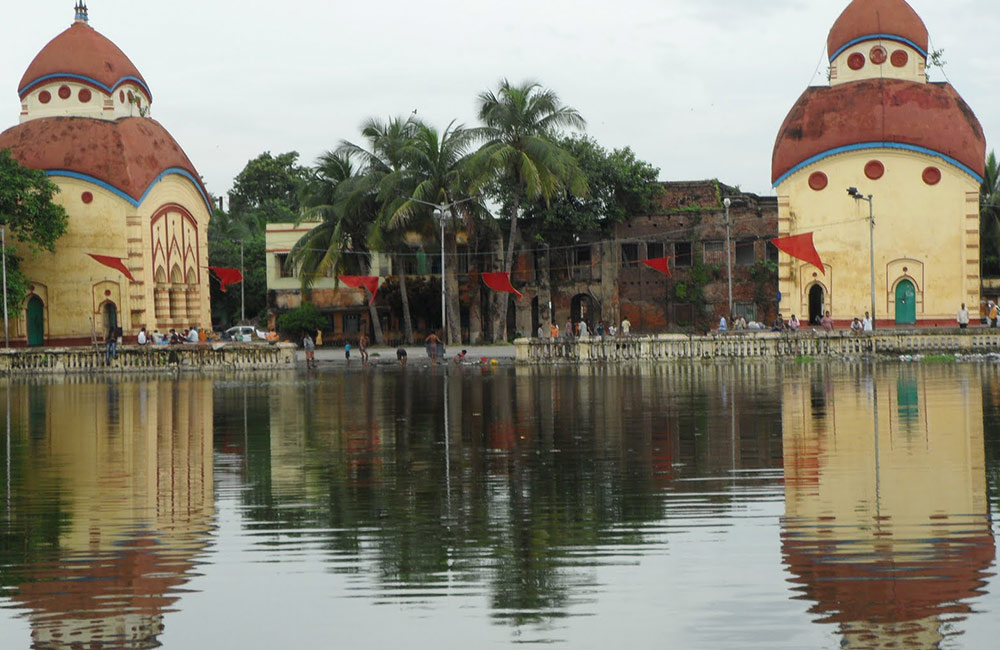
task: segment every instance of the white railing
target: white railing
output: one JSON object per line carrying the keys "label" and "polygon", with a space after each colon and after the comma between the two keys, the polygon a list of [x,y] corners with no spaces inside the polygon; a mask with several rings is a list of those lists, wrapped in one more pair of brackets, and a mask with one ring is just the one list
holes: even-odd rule
{"label": "white railing", "polygon": [[540,339],[520,339],[515,342],[516,356],[518,363],[582,362],[639,360],[793,358],[801,357],[834,358],[939,354],[979,354],[1000,353],[1000,330],[977,329],[965,330],[938,330],[920,331],[881,331],[870,334],[856,335],[846,332],[803,331],[796,333],[746,332],[698,336],[690,335],[674,335]]}
{"label": "white railing", "polygon": [[289,344],[274,345],[226,343],[164,346],[118,346],[117,357],[106,362],[105,347],[27,348],[0,350],[0,374],[137,372],[157,372],[272,369],[286,367],[294,367],[296,346]]}

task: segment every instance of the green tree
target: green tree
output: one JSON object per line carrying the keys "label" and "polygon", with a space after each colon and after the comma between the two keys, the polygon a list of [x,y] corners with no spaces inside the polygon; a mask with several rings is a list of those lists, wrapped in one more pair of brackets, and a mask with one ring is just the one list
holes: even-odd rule
{"label": "green tree", "polygon": [[588,196],[577,196],[564,191],[548,201],[538,199],[524,206],[524,218],[526,229],[532,232],[536,241],[552,245],[571,244],[574,235],[602,232],[632,216],[652,213],[657,208],[657,198],[663,190],[658,181],[659,169],[644,161],[638,159],[629,147],[608,151],[591,138],[581,135],[559,138],[558,144],[576,159],[586,179],[589,190]]}
{"label": "green tree", "polygon": [[[572,154],[559,145],[558,140],[564,128],[581,129],[585,127],[585,121],[576,109],[562,104],[555,92],[532,82],[515,85],[503,79],[497,92],[487,91],[479,95],[479,117],[484,126],[476,130],[476,136],[483,143],[471,161],[477,177],[475,187],[489,190],[494,199],[509,198],[504,202],[510,226],[503,270],[512,272],[518,240],[518,223],[522,202],[540,199],[548,202],[561,191],[583,197],[588,192],[586,178]],[[493,296],[491,317],[493,340],[499,340],[502,335],[509,296]]]}
{"label": "green tree", "polygon": [[284,313],[277,318],[277,327],[280,332],[288,336],[300,336],[305,333],[312,333],[324,328],[327,323],[326,319],[320,314],[316,306],[305,301],[301,306]]}
{"label": "green tree", "polygon": [[[368,274],[371,254],[367,246],[369,226],[375,207],[372,192],[355,191],[355,187],[364,182],[364,178],[358,175],[348,156],[328,151],[319,158],[304,187],[301,199],[303,207],[299,219],[319,220],[320,224],[301,237],[289,253],[288,264],[297,270],[301,279],[303,295],[307,295],[309,290],[317,279],[329,276]],[[376,345],[383,343],[384,338],[373,297],[366,291]]]}
{"label": "green tree", "polygon": [[991,151],[986,162],[986,169],[981,187],[980,204],[980,239],[982,267],[981,271],[984,276],[993,277],[1000,275],[1000,168],[995,153]]}
{"label": "green tree", "polygon": [[562,190],[582,197],[588,193],[586,178],[572,154],[560,144],[559,138],[565,128],[582,129],[587,124],[577,110],[562,104],[555,92],[532,82],[515,85],[503,79],[497,92],[487,91],[479,95],[479,117],[484,126],[476,130],[476,135],[483,143],[475,157],[480,187],[495,187],[510,199],[507,210],[510,223],[504,270],[510,272],[513,266],[521,201],[538,199],[549,200]]}
{"label": "green tree", "polygon": [[459,291],[457,273],[457,231],[460,218],[468,224],[487,214],[483,205],[470,190],[469,180],[465,173],[474,134],[453,121],[441,132],[422,121],[413,120],[413,136],[404,154],[404,167],[407,179],[406,186],[412,186],[411,194],[398,205],[389,222],[391,229],[418,221],[424,231],[432,229],[440,238],[440,231],[434,223],[434,205],[452,206],[442,218],[448,219],[444,245],[446,249],[445,268],[447,303],[447,331],[443,335],[447,343],[456,343],[462,338],[459,320]]}
{"label": "green tree", "polygon": [[68,225],[68,216],[64,208],[53,201],[59,189],[42,171],[25,168],[11,156],[11,150],[0,150],[0,223],[7,229],[8,255],[7,278],[8,309],[19,310],[27,294],[27,281],[20,269],[20,263],[23,253],[34,255],[43,250],[53,252],[58,239],[65,233]]}
{"label": "green tree", "polygon": [[[223,292],[218,282],[213,278],[210,285],[213,323],[226,327],[240,320],[242,310],[252,319],[258,320],[266,308],[266,259],[264,231],[253,216],[247,218],[216,208],[208,227],[209,253],[209,266],[243,269],[243,286],[233,285]],[[243,257],[241,261],[241,243]]]}
{"label": "green tree", "polygon": [[297,164],[299,154],[293,151],[274,156],[270,152],[266,152],[249,161],[234,181],[233,187],[229,194],[229,211],[239,219],[254,218],[262,231],[268,222],[292,222],[297,217],[300,205],[299,196],[307,176],[307,169]]}
{"label": "green tree", "polygon": [[410,120],[396,117],[384,122],[372,117],[362,124],[362,135],[368,142],[368,149],[348,141],[343,141],[335,152],[359,163],[362,180],[351,185],[350,200],[359,203],[373,201],[375,205],[368,236],[370,248],[392,254],[402,297],[403,309],[404,338],[407,343],[413,343],[413,330],[406,283],[406,269],[402,259],[412,251],[406,239],[407,232],[416,226],[403,215],[395,216],[401,205],[412,195],[413,184],[406,167],[407,154],[414,136],[414,123]]}

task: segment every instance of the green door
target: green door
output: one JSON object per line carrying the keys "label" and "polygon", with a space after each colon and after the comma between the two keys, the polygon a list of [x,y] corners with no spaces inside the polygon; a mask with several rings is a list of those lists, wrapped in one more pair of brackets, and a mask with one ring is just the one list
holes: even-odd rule
{"label": "green door", "polygon": [[896,313],[895,320],[896,324],[915,324],[916,320],[916,294],[914,284],[908,280],[903,280],[897,285],[895,293]]}
{"label": "green door", "polygon": [[27,319],[28,345],[33,347],[44,345],[44,339],[45,335],[44,326],[44,306],[42,300],[37,296],[32,296],[27,303]]}

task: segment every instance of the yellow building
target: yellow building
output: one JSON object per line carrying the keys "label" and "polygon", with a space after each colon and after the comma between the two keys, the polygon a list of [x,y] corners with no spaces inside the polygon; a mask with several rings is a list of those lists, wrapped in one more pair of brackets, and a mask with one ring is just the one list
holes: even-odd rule
{"label": "yellow building", "polygon": [[[52,253],[24,256],[23,269],[30,283],[30,294],[12,326],[12,335],[21,344],[36,345],[90,342],[93,331],[101,336],[112,323],[122,327],[127,338],[143,327],[161,329],[210,325],[207,229],[211,211],[211,201],[192,163],[164,127],[148,116],[153,95],[138,69],[119,48],[89,25],[86,5],[78,2],[74,24],[47,44],[29,65],[18,88],[21,105],[20,124],[0,134],[0,149],[11,149],[14,157],[26,167],[44,170],[61,189],[56,199],[69,213],[69,228]],[[120,258],[135,280],[131,282],[122,272],[99,264],[89,254]]]}
{"label": "yellow building", "polygon": [[[827,272],[781,254],[779,276],[782,313],[808,314],[811,320],[828,309],[839,324],[872,309],[871,252],[874,258],[874,314],[879,325],[954,324],[957,310],[964,301],[975,314],[980,298],[978,201],[985,160],[985,138],[977,118],[949,83],[928,83],[928,32],[921,19],[904,0],[854,0],[837,20],[828,36],[830,86],[809,87],[792,108],[777,136],[772,162],[772,179],[778,195],[780,236],[812,233]],[[870,246],[870,205],[874,212],[874,246]],[[863,198],[853,198],[846,191],[854,187]]]}
{"label": "yellow building", "polygon": [[[271,304],[279,313],[299,307],[302,303],[302,287],[300,274],[286,264],[291,250],[302,237],[318,226],[321,222],[303,222],[298,224],[290,223],[269,223],[265,232],[266,244],[266,281]],[[309,294],[309,301],[331,320],[327,330],[333,342],[355,339],[363,333],[371,337],[371,317],[365,290],[347,287],[333,275],[315,280]],[[378,275],[380,288],[384,284],[386,277],[391,275],[391,263],[388,255],[372,252],[367,263],[369,268],[365,275]],[[388,321],[388,313],[379,316],[384,321]],[[384,313],[388,308],[382,307]]]}
{"label": "yellow building", "polygon": [[807,602],[818,622],[838,625],[842,648],[940,648],[948,634],[960,634],[955,624],[972,611],[995,557],[986,478],[982,383],[980,377],[962,368],[887,366],[870,371],[867,367],[839,368],[816,366],[798,369],[797,381],[786,381],[782,401],[782,422],[785,476],[785,512],[781,549],[796,592]]}

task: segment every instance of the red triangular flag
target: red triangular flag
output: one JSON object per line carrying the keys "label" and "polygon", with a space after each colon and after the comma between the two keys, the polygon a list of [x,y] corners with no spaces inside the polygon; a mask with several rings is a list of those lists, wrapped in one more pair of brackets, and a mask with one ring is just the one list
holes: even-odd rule
{"label": "red triangular flag", "polygon": [[657,258],[644,260],[643,264],[655,270],[670,276],[671,274],[669,267],[669,258],[664,257],[662,258]]}
{"label": "red triangular flag", "polygon": [[118,271],[125,275],[131,282],[136,282],[129,270],[125,265],[123,259],[114,257],[92,254],[87,254],[101,264]]}
{"label": "red triangular flag", "polygon": [[520,299],[523,295],[513,287],[510,280],[510,274],[507,272],[497,272],[491,273],[483,272],[481,275],[485,284],[491,289],[500,292],[514,293]]}
{"label": "red triangular flag", "polygon": [[240,283],[244,279],[240,269],[220,267],[207,267],[216,274],[220,282],[221,291],[225,292],[228,285]]}
{"label": "red triangular flag", "polygon": [[817,268],[825,275],[825,269],[821,259],[815,248],[813,240],[813,232],[782,238],[771,239],[772,243],[780,250],[794,258],[799,259],[813,265]]}
{"label": "red triangular flag", "polygon": [[371,295],[373,301],[379,287],[379,276],[356,276],[340,275],[339,280],[349,287],[356,288],[367,288]]}

